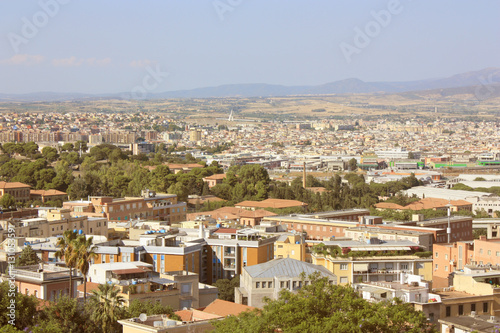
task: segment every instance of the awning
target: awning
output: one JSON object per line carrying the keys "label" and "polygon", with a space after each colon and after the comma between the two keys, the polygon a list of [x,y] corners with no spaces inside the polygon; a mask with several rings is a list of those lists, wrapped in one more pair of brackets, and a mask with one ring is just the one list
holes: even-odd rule
{"label": "awning", "polygon": [[354,263],[353,266],[353,271],[368,271],[368,263]]}
{"label": "awning", "polygon": [[364,292],[369,292],[378,295],[380,295],[388,292],[387,290],[374,287],[366,287],[361,290]]}
{"label": "awning", "polygon": [[124,274],[129,274],[142,273],[146,272],[144,270],[137,268],[132,268],[134,269],[129,269],[113,270],[112,272],[115,274],[121,275]]}

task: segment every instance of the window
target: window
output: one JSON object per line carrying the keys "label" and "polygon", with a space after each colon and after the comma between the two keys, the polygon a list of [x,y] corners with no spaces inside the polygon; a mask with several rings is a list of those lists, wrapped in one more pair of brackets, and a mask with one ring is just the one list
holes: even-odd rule
{"label": "window", "polygon": [[481,248],[479,252],[481,253],[479,254],[483,254],[483,249]]}
{"label": "window", "polygon": [[446,308],[446,317],[452,316],[451,315],[451,308],[452,307],[448,306]]}
{"label": "window", "polygon": [[346,263],[342,264],[340,266],[341,271],[342,270],[347,270],[348,268],[348,264]]}
{"label": "window", "polygon": [[402,263],[401,265],[401,269],[404,270],[408,270],[408,263]]}
{"label": "window", "polygon": [[438,252],[435,253],[435,258],[438,258]]}
{"label": "window", "polygon": [[485,302],[483,304],[483,313],[487,313],[488,311],[488,304],[489,303]]}
{"label": "window", "polygon": [[496,251],[496,256],[499,257],[500,255],[500,251]]}
{"label": "window", "polygon": [[491,255],[491,250],[489,250],[487,251],[488,255]]}
{"label": "window", "polygon": [[476,311],[476,304],[471,304],[470,307],[471,307],[471,311]]}
{"label": "window", "polygon": [[260,282],[256,282],[256,288],[260,288]]}
{"label": "window", "polygon": [[459,305],[458,310],[458,315],[463,315],[463,305]]}
{"label": "window", "polygon": [[445,265],[445,271],[448,271],[448,267],[449,266]]}
{"label": "window", "polygon": [[284,288],[285,286],[285,282],[284,281],[280,281],[280,288]]}
{"label": "window", "polygon": [[29,290],[27,287],[25,290],[25,294],[28,295],[29,295]]}
{"label": "window", "polygon": [[36,289],[34,292],[34,296],[37,297],[38,297],[38,292]]}
{"label": "window", "polygon": [[448,260],[448,254],[445,254],[445,260]]}
{"label": "window", "polygon": [[340,283],[348,283],[348,277],[340,277]]}

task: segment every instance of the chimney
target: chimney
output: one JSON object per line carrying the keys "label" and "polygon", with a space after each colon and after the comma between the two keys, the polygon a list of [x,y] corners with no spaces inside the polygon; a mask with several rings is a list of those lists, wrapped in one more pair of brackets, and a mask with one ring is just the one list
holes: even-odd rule
{"label": "chimney", "polygon": [[303,162],[303,187],[305,190],[306,186],[306,162]]}

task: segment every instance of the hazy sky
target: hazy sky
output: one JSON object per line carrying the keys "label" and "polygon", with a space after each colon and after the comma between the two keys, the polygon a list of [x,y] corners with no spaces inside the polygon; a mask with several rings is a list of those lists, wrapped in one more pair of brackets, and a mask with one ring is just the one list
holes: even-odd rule
{"label": "hazy sky", "polygon": [[100,93],[127,92],[134,90],[156,92],[237,83],[264,83],[290,85],[314,85],[353,77],[368,81],[401,81],[450,76],[454,74],[491,67],[500,67],[500,1],[409,1],[265,0],[99,0],[2,0],[0,4],[0,93],[20,93],[44,91]]}

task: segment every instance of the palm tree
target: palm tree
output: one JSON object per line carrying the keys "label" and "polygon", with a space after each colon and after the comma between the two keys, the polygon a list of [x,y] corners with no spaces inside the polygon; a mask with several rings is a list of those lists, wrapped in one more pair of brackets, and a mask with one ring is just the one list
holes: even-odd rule
{"label": "palm tree", "polygon": [[121,295],[117,294],[121,291],[113,284],[99,284],[98,290],[94,290],[91,299],[93,311],[94,321],[100,323],[104,333],[110,333],[119,329],[117,326],[117,321],[123,318],[125,313],[122,306],[125,300]]}
{"label": "palm tree", "polygon": [[87,275],[89,271],[90,262],[98,256],[95,252],[95,246],[91,243],[93,243],[93,237],[86,238],[85,235],[80,235],[72,242],[74,249],[71,256],[71,260],[75,260],[76,268],[80,271],[84,278],[84,303],[86,300],[86,289]]}
{"label": "palm tree", "polygon": [[76,262],[76,258],[72,255],[75,249],[74,246],[74,241],[77,237],[76,231],[67,230],[63,233],[63,237],[58,239],[56,246],[60,248],[55,254],[56,258],[60,259],[63,258],[67,267],[70,269],[70,295],[69,293],[70,298],[73,298],[73,281],[72,277],[73,273],[73,269],[75,268]]}

